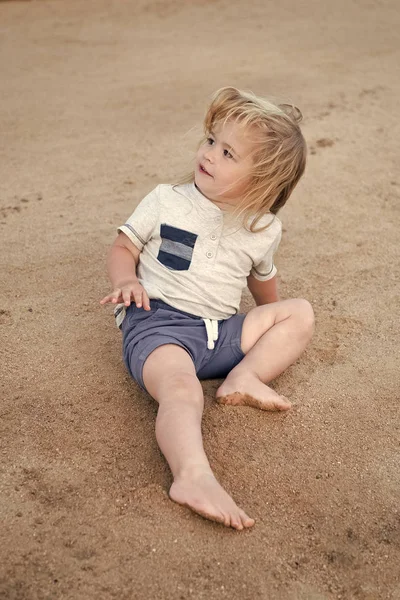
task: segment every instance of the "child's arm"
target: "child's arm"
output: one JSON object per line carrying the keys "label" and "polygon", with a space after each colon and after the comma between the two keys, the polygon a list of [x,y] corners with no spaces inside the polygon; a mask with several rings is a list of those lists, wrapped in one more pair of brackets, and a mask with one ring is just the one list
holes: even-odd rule
{"label": "child's arm", "polygon": [[133,299],[137,307],[142,307],[146,310],[150,310],[150,303],[146,292],[142,285],[140,284],[136,275],[136,268],[139,261],[140,251],[129,239],[124,233],[120,233],[116,239],[109,253],[107,263],[109,277],[112,285],[113,291],[101,300],[100,304],[123,302],[128,307]]}
{"label": "child's arm", "polygon": [[247,276],[247,284],[250,291],[255,301],[257,306],[270,303],[277,302],[279,299],[276,276],[266,281],[261,281],[257,279],[252,275]]}

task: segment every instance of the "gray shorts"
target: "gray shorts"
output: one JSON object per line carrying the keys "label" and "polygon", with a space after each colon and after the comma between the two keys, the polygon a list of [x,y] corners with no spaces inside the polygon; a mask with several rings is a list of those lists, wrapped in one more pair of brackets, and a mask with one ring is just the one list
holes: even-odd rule
{"label": "gray shorts", "polygon": [[181,347],[186,350],[192,359],[199,379],[223,378],[245,357],[241,349],[241,331],[246,314],[237,314],[225,320],[218,321],[219,334],[213,350],[207,348],[207,334],[205,324],[202,318],[178,310],[159,300],[150,300],[151,311],[147,311],[132,304],[128,307],[121,327],[123,335],[123,356],[127,369],[140,386],[145,389],[142,375],[144,363],[152,351],[165,344],[173,344]]}

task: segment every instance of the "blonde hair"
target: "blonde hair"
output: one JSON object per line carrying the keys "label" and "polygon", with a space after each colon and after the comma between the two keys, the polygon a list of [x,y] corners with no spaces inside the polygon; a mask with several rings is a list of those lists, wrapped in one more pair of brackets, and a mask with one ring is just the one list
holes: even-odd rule
{"label": "blonde hair", "polygon": [[[269,225],[257,228],[257,224],[266,213],[276,214],[285,204],[304,172],[306,163],[306,144],[298,123],[302,120],[302,115],[299,109],[289,104],[276,105],[249,92],[245,92],[232,87],[223,87],[214,94],[204,120],[204,131],[206,138],[217,124],[224,124],[228,121],[234,121],[247,129],[250,128],[258,134],[254,136],[253,167],[249,183],[241,201],[235,210],[235,214],[242,217],[244,225],[252,232],[262,231]],[[189,177],[185,178],[185,182],[194,182],[194,172]]]}

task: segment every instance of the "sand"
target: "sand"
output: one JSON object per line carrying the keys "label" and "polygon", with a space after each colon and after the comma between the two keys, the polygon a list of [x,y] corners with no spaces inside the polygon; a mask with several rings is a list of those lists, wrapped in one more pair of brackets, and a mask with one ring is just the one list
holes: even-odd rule
{"label": "sand", "polygon": [[[400,599],[398,356],[398,210],[400,186],[399,163],[399,10],[397,0],[241,2],[213,1],[34,0],[30,2],[0,2],[1,75],[0,282],[1,386],[1,494],[0,597],[8,600],[213,599],[273,600]],[[209,94],[223,85],[233,85],[297,104],[304,114],[304,131],[310,150],[307,173],[281,214],[285,232],[277,259],[281,297],[307,297],[315,308],[317,329],[312,345],[298,362],[274,382],[274,388],[295,404],[285,415],[217,404],[213,399],[220,381],[205,381],[204,444],[218,478],[232,496],[257,522],[252,530],[239,533],[208,521],[169,500],[170,473],[154,439],[155,403],[128,377],[121,360],[121,339],[108,308],[99,307],[99,299],[109,290],[104,259],[117,229],[142,197],[159,182],[171,182],[186,170]],[[241,306],[246,312],[254,305],[247,292]]]}

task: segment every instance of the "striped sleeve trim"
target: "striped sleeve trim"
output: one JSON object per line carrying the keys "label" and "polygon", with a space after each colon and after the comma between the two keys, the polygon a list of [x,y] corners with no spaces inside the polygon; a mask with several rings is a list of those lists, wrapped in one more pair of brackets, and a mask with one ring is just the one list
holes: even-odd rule
{"label": "striped sleeve trim", "polygon": [[129,223],[125,223],[123,227],[127,227],[139,240],[144,246],[146,242],[145,241],[140,235]]}
{"label": "striped sleeve trim", "polygon": [[253,267],[251,271],[251,275],[256,279],[260,281],[266,281],[273,278],[276,274],[277,270],[274,264],[271,269],[268,273],[262,273],[258,271]]}
{"label": "striped sleeve trim", "polygon": [[272,263],[271,269],[267,272],[265,273],[261,272],[255,268],[253,268],[253,272],[257,274],[260,277],[267,277],[271,274],[274,269],[274,265]]}
{"label": "striped sleeve trim", "polygon": [[128,223],[126,223],[118,228],[118,233],[124,233],[131,241],[136,246],[140,249],[141,251],[146,243],[142,236]]}

